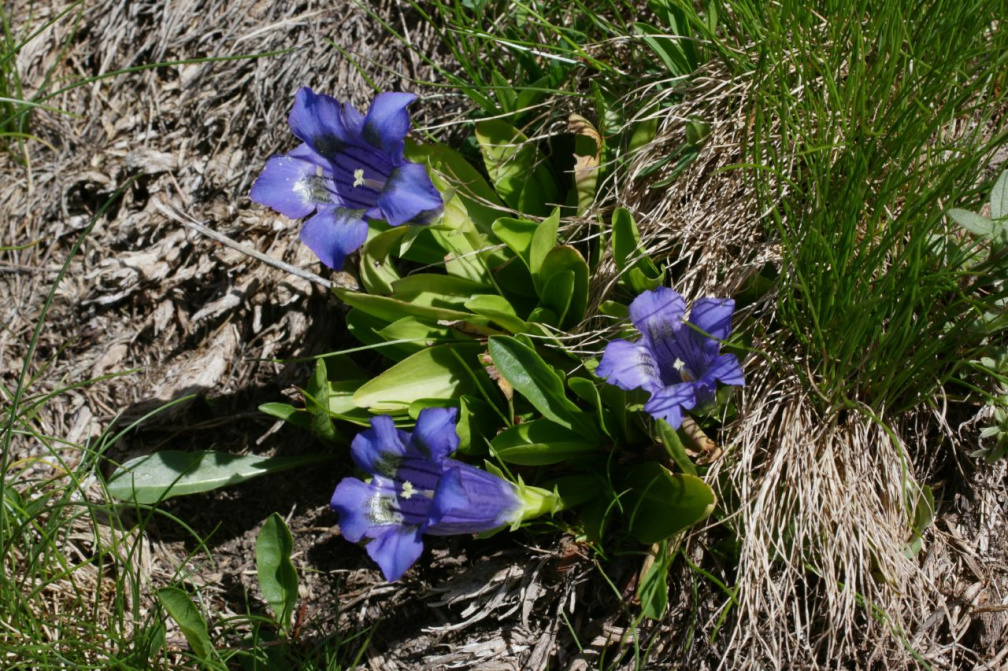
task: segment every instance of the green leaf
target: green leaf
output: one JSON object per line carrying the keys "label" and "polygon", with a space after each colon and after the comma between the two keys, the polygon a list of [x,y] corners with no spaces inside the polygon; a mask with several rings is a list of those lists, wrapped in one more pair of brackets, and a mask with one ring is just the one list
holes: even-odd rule
{"label": "green leaf", "polygon": [[660,543],[657,553],[657,557],[643,577],[638,588],[638,597],[640,601],[642,614],[651,619],[658,620],[663,616],[668,604],[668,589],[667,580],[668,572],[672,564],[672,555],[668,555],[666,543]]}
{"label": "green leaf", "polygon": [[633,25],[644,41],[653,50],[672,77],[680,77],[691,73],[694,67],[689,58],[683,46],[684,40],[674,40],[665,36],[669,32],[642,22],[638,22]]}
{"label": "green leaf", "polygon": [[300,428],[307,429],[311,429],[312,419],[312,415],[305,410],[296,408],[289,404],[276,402],[261,404],[258,408],[259,411],[282,420]]}
{"label": "green leaf", "polygon": [[474,296],[465,303],[465,308],[496,323],[501,327],[513,333],[519,333],[529,330],[529,325],[518,317],[513,307],[509,301],[500,295],[481,294]]}
{"label": "green leaf", "polygon": [[991,217],[996,220],[1008,217],[1008,168],[1001,173],[992,190],[990,198]]}
{"label": "green leaf", "polygon": [[923,534],[933,523],[936,509],[932,490],[927,484],[920,489],[914,509],[913,534],[904,551],[907,557],[912,557],[918,554],[923,548]]}
{"label": "green leaf", "polygon": [[603,433],[611,439],[620,434],[614,433],[614,429],[619,427],[618,419],[614,413],[603,406],[602,399],[598,388],[592,380],[581,377],[572,377],[567,380],[568,386],[576,396],[591,404]]}
{"label": "green leaf", "polygon": [[389,342],[404,341],[387,348],[383,348],[383,352],[387,353],[389,349],[397,350],[401,354],[400,359],[408,357],[416,352],[434,345],[455,340],[457,332],[446,327],[433,325],[427,320],[422,320],[415,317],[405,317],[381,329],[378,333]]}
{"label": "green leaf", "polygon": [[683,474],[674,474],[656,462],[646,462],[630,467],[621,481],[621,491],[626,491],[622,503],[630,535],[645,544],[652,544],[669,538],[675,534],[696,524],[706,518],[714,508],[716,498],[712,489],[699,477]]}
{"label": "green leaf", "polygon": [[691,475],[696,475],[696,470],[695,466],[686,453],[685,448],[676,430],[671,427],[665,420],[658,420],[655,424],[658,434],[660,440],[664,445],[667,452],[681,472]]}
{"label": "green leaf", "polygon": [[284,521],[277,513],[273,513],[266,521],[256,539],[255,557],[260,589],[267,603],[273,611],[278,624],[283,631],[288,631],[298,596],[298,576],[291,559],[293,544],[292,536]]}
{"label": "green leaf", "polygon": [[[581,430],[591,425],[586,421],[585,416],[576,405],[566,398],[562,381],[558,374],[541,358],[535,350],[508,336],[491,336],[488,341],[488,349],[495,366],[503,378],[519,393],[547,418],[568,429]],[[594,428],[590,427],[591,434],[595,433]]]}
{"label": "green leaf", "polygon": [[545,274],[544,265],[548,256],[552,253],[556,246],[560,215],[559,209],[555,208],[551,214],[539,224],[534,232],[529,253],[529,266],[533,280],[537,290],[541,290],[548,278]]}
{"label": "green leaf", "polygon": [[465,309],[465,303],[474,295],[485,293],[489,288],[484,283],[450,275],[421,273],[408,276],[395,282],[392,286],[395,298],[419,306],[442,308],[461,311]]}
{"label": "green leaf", "polygon": [[480,121],[476,126],[476,137],[482,151],[487,171],[498,194],[511,208],[536,216],[545,215],[553,204],[559,203],[559,190],[550,171],[544,163],[535,145],[522,133],[509,124],[498,119]]}
{"label": "green leaf", "polygon": [[654,115],[641,121],[635,126],[629,142],[629,153],[632,154],[649,146],[657,134],[658,126],[658,116]]}
{"label": "green leaf", "polygon": [[[652,290],[659,285],[664,274],[660,272],[648,255],[641,249],[638,229],[630,212],[624,208],[618,208],[612,215],[612,244],[614,259],[618,269],[624,273],[625,281],[634,293],[640,293],[645,290]],[[654,286],[641,288],[653,282]]]}
{"label": "green leaf", "polygon": [[948,209],[947,215],[963,228],[972,233],[991,240],[999,239],[1005,237],[1005,226],[999,222],[995,222],[976,213],[970,211],[957,208]]}
{"label": "green leaf", "polygon": [[166,450],[129,460],[117,469],[108,480],[107,487],[108,493],[119,499],[144,504],[152,504],[171,497],[205,492],[246,481],[256,477],[326,460],[329,456],[270,457],[231,454],[209,450],[191,452],[172,450]]}
{"label": "green leaf", "polygon": [[466,217],[465,221],[458,222],[454,228],[446,227],[437,227],[429,229],[431,236],[444,252],[444,264],[446,272],[450,275],[470,280],[488,286],[492,285],[491,275],[487,264],[491,262],[495,253],[482,234],[477,232],[472,222],[468,220],[468,214],[464,212],[460,216]]}
{"label": "green leaf", "polygon": [[[551,309],[557,314],[561,328],[569,328],[577,324],[584,318],[587,308],[589,296],[589,268],[582,255],[575,248],[568,246],[560,246],[552,249],[543,260],[539,271],[542,284],[542,305]],[[570,278],[558,280],[559,284],[547,289],[557,276],[571,274]]]}
{"label": "green leaf", "polygon": [[310,429],[325,440],[335,441],[337,437],[336,430],[329,413],[329,384],[326,364],[324,359],[317,359],[314,372],[305,391],[306,408],[311,415]]}
{"label": "green leaf", "polygon": [[176,622],[196,656],[205,662],[209,662],[214,649],[209,637],[207,624],[199,611],[184,591],[174,587],[165,587],[158,590],[157,594],[159,600],[169,614]]}
{"label": "green leaf", "polygon": [[394,322],[406,316],[411,316],[433,320],[460,321],[465,321],[475,326],[480,325],[485,325],[485,321],[467,312],[453,309],[415,304],[389,297],[377,296],[354,292],[339,288],[333,288],[334,293],[347,304],[375,317],[382,319],[390,323]]}
{"label": "green leaf", "polygon": [[329,382],[329,389],[328,398],[329,402],[328,409],[330,415],[335,418],[362,426],[369,426],[371,415],[367,410],[359,407],[354,402],[353,397],[357,391],[367,380],[340,380]]}
{"label": "green leaf", "polygon": [[494,435],[500,426],[503,419],[491,404],[479,397],[470,395],[462,395],[459,399],[459,418],[456,428],[460,441],[458,451],[467,454],[485,455],[487,451],[488,439]]}
{"label": "green leaf", "polygon": [[368,240],[361,249],[360,272],[360,279],[368,293],[382,295],[390,295],[392,291],[392,285],[400,276],[391,257],[392,251],[398,249],[403,237],[408,230],[406,225],[389,229]]}
{"label": "green leaf", "polygon": [[480,349],[479,343],[460,343],[436,346],[416,353],[393,366],[377,377],[363,384],[355,393],[353,399],[357,406],[367,408],[374,412],[406,411],[413,401],[424,399],[454,400],[465,393],[472,393],[477,389],[473,374],[477,367],[476,357]]}
{"label": "green leaf", "polygon": [[541,304],[556,315],[556,322],[558,326],[563,326],[571,305],[572,296],[574,292],[575,278],[574,272],[569,270],[563,270],[552,275],[542,289]]}
{"label": "green leaf", "polygon": [[556,464],[572,459],[601,453],[601,447],[598,440],[586,440],[583,434],[576,432],[545,419],[539,419],[513,426],[496,436],[491,442],[493,452],[504,462],[520,465],[533,466]]}
{"label": "green leaf", "polygon": [[520,258],[531,271],[531,252],[532,242],[539,225],[535,222],[523,219],[517,219],[509,217],[501,217],[493,222],[492,229],[495,236],[500,240]]}

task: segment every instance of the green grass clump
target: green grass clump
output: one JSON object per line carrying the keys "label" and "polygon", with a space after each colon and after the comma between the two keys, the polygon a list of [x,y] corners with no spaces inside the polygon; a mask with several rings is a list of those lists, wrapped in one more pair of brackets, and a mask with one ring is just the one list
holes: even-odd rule
{"label": "green grass clump", "polygon": [[[1004,131],[991,126],[1004,101],[1004,88],[995,86],[995,77],[1008,66],[1008,35],[995,29],[997,3],[936,0],[923,6],[910,0],[877,5],[836,1],[817,13],[800,1],[765,6],[755,50],[752,162],[765,168],[757,182],[763,201],[777,205],[770,211],[783,245],[784,261],[779,302],[781,320],[808,355],[807,382],[817,390],[825,407],[834,409],[864,403],[875,412],[897,413],[932,398],[982,348],[987,335],[977,319],[1004,295],[1004,289],[990,281],[1008,271],[1004,255],[977,262],[978,246],[949,227],[943,213],[954,201],[976,202],[974,186],[992,151],[1006,142]],[[958,244],[962,254],[946,254],[951,243]]]}

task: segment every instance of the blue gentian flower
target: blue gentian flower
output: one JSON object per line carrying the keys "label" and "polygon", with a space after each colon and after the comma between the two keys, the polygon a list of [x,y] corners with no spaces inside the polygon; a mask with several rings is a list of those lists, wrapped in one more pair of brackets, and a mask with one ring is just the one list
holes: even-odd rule
{"label": "blue gentian flower", "polygon": [[455,429],[456,409],[426,408],[420,412],[413,433],[396,429],[391,417],[379,416],[371,419],[371,428],[358,434],[352,442],[351,451],[355,465],[372,476],[368,483],[352,477],[340,481],[331,500],[331,507],[338,513],[341,535],[353,542],[369,539],[365,550],[379,566],[388,581],[397,581],[423,552],[423,534],[444,535],[480,533],[512,525],[555,508],[555,496],[548,491],[511,482],[465,463],[449,458],[460,443]]}
{"label": "blue gentian flower", "polygon": [[330,268],[341,269],[346,256],[360,247],[366,239],[368,231],[367,221],[383,219],[393,226],[409,223],[427,223],[442,210],[443,200],[423,166],[406,160],[404,156],[404,138],[411,126],[407,106],[416,99],[415,95],[404,93],[381,93],[374,99],[365,117],[348,103],[342,104],[331,96],[315,94],[310,88],[300,88],[289,118],[290,129],[303,143],[288,154],[271,157],[250,191],[251,199],[296,220],[314,213],[301,229],[300,239]]}
{"label": "blue gentian flower", "polygon": [[607,344],[596,374],[624,390],[643,389],[651,395],[643,409],[655,418],[664,419],[674,428],[679,428],[683,420],[683,411],[712,402],[718,381],[728,385],[744,386],[743,372],[734,354],[719,354],[720,344],[729,334],[734,301],[727,299],[702,298],[696,301],[687,320],[685,302],[681,295],[669,288],[662,287],[640,294],[631,304],[629,310],[632,323],[643,336],[637,341],[616,340]]}

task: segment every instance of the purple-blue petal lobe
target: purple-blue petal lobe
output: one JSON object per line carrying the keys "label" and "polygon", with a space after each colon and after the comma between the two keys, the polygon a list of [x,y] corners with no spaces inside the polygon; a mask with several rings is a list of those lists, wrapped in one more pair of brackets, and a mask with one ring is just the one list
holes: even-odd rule
{"label": "purple-blue petal lobe", "polygon": [[655,392],[644,406],[644,410],[655,418],[663,419],[676,429],[680,427],[683,421],[683,412],[693,408],[697,403],[695,383],[682,383],[669,386]]}
{"label": "purple-blue petal lobe", "polygon": [[395,161],[401,159],[404,149],[404,139],[410,128],[410,119],[407,107],[417,98],[414,94],[390,92],[380,94],[374,99],[364,120],[362,134],[366,141],[389,156]]}
{"label": "purple-blue petal lobe", "polygon": [[359,135],[361,129],[353,127],[360,116],[348,103],[344,105],[330,96],[316,94],[309,88],[305,87],[298,90],[293,108],[289,116],[289,124],[293,133],[319,155],[333,161],[343,146],[353,142],[355,135]]}
{"label": "purple-blue petal lobe", "polygon": [[268,160],[263,170],[251,188],[250,197],[253,201],[267,206],[289,218],[298,219],[313,213],[319,203],[311,198],[310,180],[316,178],[316,166],[308,161],[290,156],[274,156]]}
{"label": "purple-blue petal lobe", "polygon": [[377,204],[387,222],[394,227],[413,221],[431,217],[442,209],[443,201],[440,192],[435,188],[428,175],[424,166],[415,163],[407,162],[392,170],[382,192],[378,197]]}
{"label": "purple-blue petal lobe", "polygon": [[370,474],[393,478],[401,460],[407,455],[408,434],[396,428],[394,422],[390,417],[382,415],[371,418],[371,427],[359,433],[351,443],[351,455],[358,468]]}
{"label": "purple-blue petal lobe", "polygon": [[657,363],[648,348],[643,343],[631,343],[625,340],[614,340],[607,344],[600,363],[596,370],[596,375],[625,390],[642,389],[652,392],[663,386]]}
{"label": "purple-blue petal lobe", "polygon": [[390,529],[367,544],[366,549],[367,553],[379,566],[386,580],[392,582],[399,580],[421,555],[423,550],[422,534],[423,528],[414,524]]}
{"label": "purple-blue petal lobe", "polygon": [[726,339],[730,332],[732,315],[734,308],[734,301],[730,299],[702,298],[696,301],[691,308],[688,321],[698,329],[691,329],[691,336],[696,346],[703,349],[710,358],[716,356],[720,346],[720,342]]}
{"label": "purple-blue petal lobe", "polygon": [[686,305],[682,297],[678,292],[666,287],[660,287],[653,291],[646,291],[637,296],[629,307],[629,315],[634,326],[652,343],[671,336],[682,327],[682,322],[685,316]]}
{"label": "purple-blue petal lobe", "polygon": [[438,535],[477,533],[492,530],[513,522],[521,505],[513,484],[485,471],[454,460],[446,460],[448,467],[440,481],[432,502],[427,533]]}
{"label": "purple-blue petal lobe", "polygon": [[339,515],[340,532],[343,537],[352,542],[359,542],[372,527],[373,523],[368,514],[371,507],[371,501],[376,492],[372,487],[356,478],[344,478],[338,485],[331,499],[330,506]]}
{"label": "purple-blue petal lobe", "polygon": [[718,381],[725,385],[738,386],[744,386],[745,382],[743,372],[735,354],[725,354],[717,357],[707,369],[704,374],[703,379],[708,380],[713,385],[714,381]]}
{"label": "purple-blue petal lobe", "polygon": [[300,233],[300,238],[316,255],[325,265],[335,270],[342,269],[346,256],[360,248],[367,238],[368,227],[366,222],[360,218],[358,211],[329,206],[322,209],[304,224]]}
{"label": "purple-blue petal lobe", "polygon": [[411,444],[429,459],[438,462],[448,457],[458,449],[459,438],[456,432],[456,426],[457,408],[428,408],[419,414],[412,436]]}

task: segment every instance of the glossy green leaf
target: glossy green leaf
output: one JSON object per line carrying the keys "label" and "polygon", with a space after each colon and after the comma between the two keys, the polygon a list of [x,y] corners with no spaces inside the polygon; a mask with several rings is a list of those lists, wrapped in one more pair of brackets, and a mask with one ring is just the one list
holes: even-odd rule
{"label": "glossy green leaf", "polygon": [[392,259],[392,251],[397,251],[409,227],[402,226],[392,228],[379,234],[367,241],[361,249],[360,274],[361,282],[369,294],[388,295],[392,294],[392,283],[401,278]]}
{"label": "glossy green leaf", "polygon": [[496,237],[500,240],[522,260],[527,268],[531,269],[532,265],[531,258],[531,250],[533,238],[539,226],[536,222],[508,217],[500,217],[493,223],[492,229]]}
{"label": "glossy green leaf", "polygon": [[571,306],[571,301],[574,291],[575,279],[574,272],[569,270],[563,270],[553,274],[542,289],[541,298],[543,306],[549,308],[556,316],[557,325],[563,326]]}
{"label": "glossy green leaf", "polygon": [[349,305],[390,323],[407,316],[411,316],[433,320],[460,321],[466,321],[476,326],[485,325],[486,321],[466,311],[415,304],[389,297],[371,295],[363,293],[359,293],[337,288],[333,290],[339,298]]}
{"label": "glossy green leaf", "polygon": [[260,589],[265,600],[272,610],[281,629],[285,631],[289,629],[291,619],[298,596],[298,576],[291,559],[293,548],[293,540],[291,534],[284,521],[277,513],[273,513],[266,521],[256,539],[255,557]]}
{"label": "glossy green leaf", "polygon": [[392,286],[395,298],[409,303],[413,305],[465,311],[465,303],[475,295],[486,292],[489,288],[484,283],[450,275],[422,273],[408,276],[397,281]]}
{"label": "glossy green leaf", "polygon": [[144,504],[152,504],[171,497],[205,492],[241,483],[256,477],[322,461],[330,457],[325,456],[267,457],[252,455],[238,455],[208,450],[191,452],[172,450],[165,450],[129,460],[117,469],[108,480],[107,487],[108,493],[119,499]]}
{"label": "glossy green leaf", "polygon": [[339,380],[329,382],[328,403],[329,414],[334,418],[367,427],[370,423],[371,413],[355,404],[353,398],[357,391],[367,380]]}
{"label": "glossy green leaf", "polygon": [[621,501],[630,534],[640,542],[650,544],[664,540],[704,520],[714,508],[716,498],[712,489],[699,477],[683,474],[674,474],[660,464],[653,462],[644,462],[630,467],[620,482],[621,490],[626,491]]}
{"label": "glossy green leaf", "polygon": [[210,640],[206,621],[186,593],[180,589],[173,587],[164,587],[157,591],[158,599],[164,607],[167,612],[178,625],[190,647],[196,656],[205,662],[209,662],[211,657],[214,653],[214,648]]}
{"label": "glossy green leaf", "polygon": [[553,205],[559,203],[559,190],[551,173],[545,164],[536,146],[522,133],[504,121],[497,119],[480,121],[476,126],[476,137],[482,151],[487,171],[498,194],[511,208],[536,216],[546,215]]}
{"label": "glossy green leaf", "polygon": [[503,421],[503,417],[486,401],[480,397],[469,395],[462,395],[459,399],[459,419],[456,427],[456,431],[460,440],[458,449],[460,453],[479,455],[485,455],[488,450],[489,439],[494,436]]}
{"label": "glossy green leaf", "polygon": [[617,419],[613,412],[603,405],[601,395],[597,386],[592,380],[581,377],[572,377],[567,380],[568,386],[575,395],[590,404],[604,434],[611,438],[622,434],[614,431],[619,428]]}
{"label": "glossy green leaf", "polygon": [[535,286],[540,291],[549,277],[544,266],[547,258],[556,247],[560,216],[559,209],[555,208],[552,213],[539,224],[534,232],[529,252],[529,266]]}
{"label": "glossy green leaf", "polygon": [[473,374],[477,369],[476,357],[480,350],[480,344],[459,342],[451,345],[442,345],[419,351],[388,369],[380,375],[362,385],[355,393],[353,399],[357,406],[369,409],[374,412],[406,411],[414,401],[425,399],[453,400],[465,393],[472,393],[477,389]]}
{"label": "glossy green leaf", "polygon": [[596,437],[591,435],[586,436],[545,419],[539,419],[513,426],[496,436],[491,443],[494,453],[504,462],[520,465],[533,466],[556,464],[572,459],[600,453],[601,447]]}
{"label": "glossy green leaf", "polygon": [[[639,285],[663,279],[664,275],[654,264],[650,257],[640,248],[640,234],[630,212],[624,208],[618,208],[613,214],[613,259],[616,263],[616,267],[628,275],[635,270],[641,277],[635,276],[632,280],[633,284]],[[650,289],[643,289],[638,286],[630,286],[635,293]]]}
{"label": "glossy green leaf", "polygon": [[[543,259],[539,273],[542,283],[542,305],[548,307],[557,314],[561,328],[571,328],[584,318],[587,308],[589,296],[589,268],[582,255],[575,248],[568,246],[560,246],[552,249]],[[556,277],[570,273],[570,277],[555,281]],[[550,287],[554,281],[559,283]]]}
{"label": "glossy green leaf", "polygon": [[495,366],[503,378],[509,382],[514,389],[531,403],[543,416],[568,429],[583,428],[585,424],[583,414],[578,407],[565,396],[562,380],[555,370],[542,359],[535,350],[508,336],[492,336],[488,342],[488,349]]}
{"label": "glossy green leaf", "polygon": [[494,294],[480,294],[472,297],[465,304],[465,308],[473,313],[486,318],[497,324],[501,327],[513,333],[520,333],[528,330],[528,324],[517,316],[511,303],[502,296]]}
{"label": "glossy green leaf", "polygon": [[382,350],[386,355],[389,350],[397,351],[402,356],[396,357],[401,359],[423,349],[439,344],[455,340],[458,333],[447,327],[434,325],[429,321],[410,316],[396,321],[381,329],[378,333],[389,342],[398,343]]}

